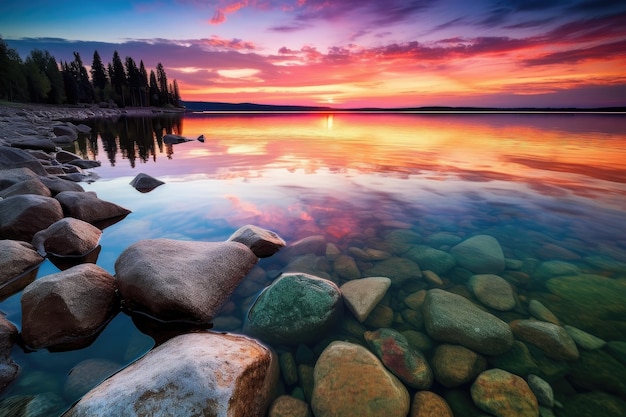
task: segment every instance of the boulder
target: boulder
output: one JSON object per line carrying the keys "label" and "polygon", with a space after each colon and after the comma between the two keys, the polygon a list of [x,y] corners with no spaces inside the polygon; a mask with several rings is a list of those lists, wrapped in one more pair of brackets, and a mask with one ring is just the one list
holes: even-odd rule
{"label": "boulder", "polygon": [[453,388],[472,381],[482,372],[486,370],[487,366],[487,361],[484,357],[469,349],[460,345],[442,344],[436,348],[431,362],[435,378],[439,383],[448,388]]}
{"label": "boulder", "polygon": [[9,240],[5,239],[0,241],[0,287],[4,286],[14,278],[38,266],[44,261],[44,257],[37,253],[34,247],[29,243],[21,241]]}
{"label": "boulder", "polygon": [[468,286],[479,301],[489,308],[500,311],[508,311],[513,309],[516,305],[516,301],[513,289],[509,283],[498,275],[492,274],[478,274],[470,277],[468,281]]}
{"label": "boulder", "polygon": [[576,344],[584,349],[591,350],[599,349],[603,347],[607,344],[606,341],[573,326],[565,325],[563,327],[570,336],[575,342]]}
{"label": "boulder", "polygon": [[529,313],[536,319],[552,323],[556,325],[560,325],[560,322],[556,316],[544,305],[538,300],[533,299],[529,301],[528,309]]}
{"label": "boulder", "polygon": [[59,193],[63,191],[67,191],[84,192],[83,187],[79,184],[75,182],[56,177],[49,177],[39,177],[40,181],[48,188],[53,196],[55,196]]}
{"label": "boulder", "polygon": [[77,400],[101,382],[119,370],[121,365],[106,359],[95,358],[83,360],[70,370],[63,389],[63,396],[68,402],[73,402]]}
{"label": "boulder", "polygon": [[54,135],[58,137],[66,136],[69,137],[72,141],[77,139],[78,137],[78,132],[74,126],[71,126],[67,124],[60,124],[53,126],[52,130]]}
{"label": "boulder", "polygon": [[494,237],[487,235],[479,235],[470,238],[458,244],[451,248],[450,253],[455,258],[458,265],[471,271],[477,274],[497,274],[505,270],[505,258],[501,247],[499,243]]}
{"label": "boulder", "polygon": [[337,276],[345,280],[353,280],[361,278],[361,273],[354,258],[348,255],[340,254],[335,260],[333,265],[333,269]]}
{"label": "boulder", "polygon": [[153,190],[161,185],[165,184],[164,182],[144,173],[140,173],[134,177],[130,184],[132,186],[140,192],[145,193],[149,192]]}
{"label": "boulder", "polygon": [[51,197],[51,191],[37,178],[34,178],[19,182],[11,186],[6,188],[0,192],[0,198],[6,198],[17,195],[22,195],[31,194],[44,196]]}
{"label": "boulder", "polygon": [[343,311],[342,298],[339,288],[332,282],[312,275],[301,273],[288,273],[281,276],[263,291],[249,310],[244,328],[245,332],[255,336],[268,343],[277,344],[296,345],[302,343],[316,342],[320,339],[336,325]]}
{"label": "boulder", "polygon": [[529,386],[533,392],[538,401],[539,405],[551,408],[554,406],[554,395],[553,390],[549,383],[540,377],[531,373],[527,378],[527,382]]}
{"label": "boulder", "polygon": [[293,261],[296,258],[303,255],[324,255],[326,248],[326,238],[321,235],[313,235],[301,239],[288,245],[283,249],[280,252],[277,257],[279,261],[286,263]]}
{"label": "boulder", "polygon": [[388,369],[403,382],[410,387],[422,390],[429,389],[433,381],[433,373],[424,355],[419,351],[411,347],[404,335],[394,329],[388,328],[382,328],[375,331],[365,331],[364,337],[371,351],[376,354],[386,367]]}
{"label": "boulder", "polygon": [[0,200],[0,237],[7,239],[24,240],[22,241],[30,242],[35,234],[41,230],[45,229],[63,217],[63,211],[60,204],[54,198],[35,195],[19,195]]}
{"label": "boulder", "polygon": [[407,258],[393,257],[377,263],[371,268],[363,272],[363,277],[388,277],[391,281],[393,287],[401,286],[408,281],[418,279],[422,277],[422,273],[419,265]]}
{"label": "boulder", "polygon": [[33,237],[32,244],[43,257],[48,252],[54,255],[67,256],[81,256],[87,254],[97,247],[99,242],[102,231],[96,227],[86,222],[70,217],[66,217],[49,226],[48,228],[38,232]]}
{"label": "boulder", "polygon": [[482,372],[471,386],[471,395],[474,402],[478,408],[497,417],[539,417],[539,407],[537,399],[524,379],[518,376],[503,370],[495,368]]}
{"label": "boulder", "polygon": [[533,274],[533,278],[540,280],[545,280],[553,277],[562,276],[566,276],[577,275],[581,272],[579,267],[572,263],[559,260],[549,260],[541,263],[535,270]]}
{"label": "boulder", "polygon": [[191,139],[188,139],[183,136],[174,134],[167,134],[163,136],[163,142],[166,144],[176,144],[191,141]]}
{"label": "boulder", "polygon": [[123,251],[115,262],[116,283],[125,306],[133,310],[138,310],[163,321],[184,320],[204,325],[208,325],[241,281],[259,260],[249,248],[239,242],[215,242],[181,241],[168,239],[140,240]]}
{"label": "boulder", "polygon": [[576,360],[579,356],[579,352],[574,341],[563,327],[551,323],[535,320],[515,320],[508,324],[517,338],[533,345],[543,351],[545,355],[553,359],[560,360]]}
{"label": "boulder", "polygon": [[355,316],[359,322],[364,322],[367,317],[374,308],[383,298],[391,284],[391,279],[384,277],[371,277],[348,281],[340,287],[344,302],[348,308]]}
{"label": "boulder", "polygon": [[56,146],[54,142],[48,138],[44,138],[29,136],[24,136],[20,137],[17,137],[12,140],[11,145],[13,147],[23,149],[28,149],[43,150],[48,152],[52,152],[56,150]]}
{"label": "boulder", "polygon": [[102,268],[93,264],[83,264],[55,274],[48,275],[35,281],[24,289],[21,299],[22,315],[22,338],[27,346],[35,349],[61,346],[70,344],[79,339],[91,337],[99,331],[113,316],[117,311],[118,307],[114,278]]}
{"label": "boulder", "polygon": [[17,339],[18,333],[16,326],[5,318],[4,315],[0,314],[0,394],[4,391],[7,386],[16,378],[20,367],[10,358],[11,351]]}
{"label": "boulder", "polygon": [[4,190],[14,185],[18,184],[22,182],[27,181],[38,178],[38,175],[34,173],[31,169],[24,167],[20,168],[0,169],[0,190]]}
{"label": "boulder", "polygon": [[246,225],[235,231],[228,239],[228,241],[240,242],[250,248],[255,255],[260,258],[265,258],[273,255],[286,245],[285,241],[276,234],[275,232],[252,225]]}
{"label": "boulder", "polygon": [[469,300],[459,295],[439,289],[430,289],[427,294],[422,309],[427,333],[433,338],[441,341],[459,344],[480,353],[488,355],[496,355],[501,354],[509,350],[513,343],[513,335],[508,325],[497,317],[480,309]]}
{"label": "boulder", "polygon": [[329,417],[333,416],[352,417],[375,417],[379,416],[394,417],[406,417],[409,411],[410,398],[407,390],[404,386],[392,373],[388,371],[375,355],[362,346],[351,343],[339,341],[334,341],[324,349],[315,365],[314,372],[314,382],[311,405],[315,417]]}
{"label": "boulder", "polygon": [[273,401],[268,413],[268,417],[311,417],[311,412],[308,404],[304,401],[288,395],[281,395]]}
{"label": "boulder", "polygon": [[82,169],[89,169],[98,167],[102,166],[100,161],[89,160],[83,159],[76,159],[78,160],[74,160],[67,162],[67,165],[75,166]]}
{"label": "boulder", "polygon": [[450,253],[424,245],[417,245],[409,250],[404,256],[412,260],[418,264],[422,270],[429,270],[434,272],[439,275],[444,275],[456,265],[456,260]]}
{"label": "boulder", "polygon": [[120,220],[131,212],[131,211],[116,204],[99,199],[95,192],[86,192],[64,191],[57,194],[55,198],[61,205],[66,216],[79,219],[97,226],[108,225]]}
{"label": "boulder", "polygon": [[225,417],[229,416],[264,417],[278,381],[278,367],[275,355],[271,350],[254,340],[238,335],[205,332],[184,334],[173,338],[152,350],[140,359],[106,380],[90,391],[64,414],[65,417],[87,417],[124,416],[128,417],[153,416],[208,416]]}
{"label": "boulder", "polygon": [[409,417],[454,417],[453,413],[446,401],[442,397],[431,391],[418,391],[413,397]]}
{"label": "boulder", "polygon": [[41,162],[27,151],[6,146],[0,146],[0,171],[16,168],[29,168],[35,175],[47,175],[45,170]]}

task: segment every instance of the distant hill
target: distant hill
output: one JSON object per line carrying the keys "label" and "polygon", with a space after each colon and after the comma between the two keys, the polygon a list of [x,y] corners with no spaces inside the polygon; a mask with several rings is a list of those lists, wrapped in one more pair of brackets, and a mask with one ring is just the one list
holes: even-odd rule
{"label": "distant hill", "polygon": [[228,103],[210,102],[184,101],[183,104],[187,111],[201,112],[202,111],[230,111],[234,112],[238,111],[245,112],[252,112],[256,111],[263,112],[273,111],[282,112],[300,112],[323,111],[329,111],[334,109],[327,107],[281,105],[272,105],[248,103],[242,103],[236,104]]}
{"label": "distant hill", "polygon": [[236,104],[230,103],[191,101],[183,101],[186,110],[192,112],[326,112],[330,111],[335,112],[414,112],[453,113],[457,112],[462,113],[482,113],[515,112],[523,113],[528,112],[604,112],[625,112],[626,108],[622,107],[596,108],[505,108],[481,107],[458,107],[436,106],[401,108],[379,108],[373,107],[345,109],[338,109],[330,107],[312,106],[274,105],[247,103],[240,103]]}

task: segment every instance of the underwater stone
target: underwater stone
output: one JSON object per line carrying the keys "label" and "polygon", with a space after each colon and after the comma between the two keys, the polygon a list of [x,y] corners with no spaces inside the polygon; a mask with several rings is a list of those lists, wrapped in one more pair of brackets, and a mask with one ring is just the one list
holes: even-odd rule
{"label": "underwater stone", "polygon": [[335,326],[343,310],[341,293],[339,289],[333,282],[304,273],[288,273],[279,277],[259,295],[253,306],[249,310],[244,328],[245,332],[260,338],[267,343],[292,345],[317,341]]}
{"label": "underwater stone", "polygon": [[468,348],[487,355],[496,355],[501,354],[509,350],[513,343],[513,335],[508,325],[497,317],[480,309],[469,300],[461,296],[439,289],[433,289],[428,291],[422,310],[423,311],[427,333],[433,338],[441,341],[460,344]]}
{"label": "underwater stone", "polygon": [[579,356],[579,352],[574,341],[565,330],[563,327],[555,325],[551,323],[535,320],[526,320],[522,319],[513,321],[509,325],[516,337],[535,346],[544,352],[545,355],[553,359],[560,360],[576,360]]}
{"label": "underwater stone", "polygon": [[359,322],[364,322],[367,317],[374,308],[383,298],[391,284],[391,279],[384,277],[369,277],[346,282],[340,288],[344,301],[348,308],[355,316]]}
{"label": "underwater stone", "polygon": [[375,355],[362,346],[351,343],[339,341],[333,341],[321,354],[314,368],[314,384],[311,405],[315,417],[329,417],[333,416],[352,417],[373,417],[377,416],[396,417],[406,417],[409,411],[410,403],[409,393],[403,384],[389,371],[385,367]]}
{"label": "underwater stone", "polygon": [[538,402],[534,394],[524,379],[518,376],[497,368],[485,371],[481,373],[471,386],[471,395],[474,402],[480,409],[498,417],[517,417],[521,416],[530,417],[539,417],[539,407]]}
{"label": "underwater stone", "polygon": [[458,244],[451,248],[450,254],[454,256],[458,265],[471,271],[477,274],[497,274],[505,270],[505,258],[501,247],[499,243],[493,236],[487,235],[479,235],[470,238]]}

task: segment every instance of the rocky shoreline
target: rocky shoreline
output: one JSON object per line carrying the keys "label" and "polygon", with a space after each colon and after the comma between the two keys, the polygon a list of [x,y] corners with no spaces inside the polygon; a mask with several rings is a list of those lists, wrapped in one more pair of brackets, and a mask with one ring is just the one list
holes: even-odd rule
{"label": "rocky shoreline", "polygon": [[[146,355],[122,369],[114,369],[103,383],[75,382],[74,404],[64,413],[65,417],[123,415],[219,415],[287,417],[378,416],[416,417],[490,414],[496,416],[578,416],[577,407],[561,403],[552,386],[565,387],[580,405],[605,403],[626,411],[618,396],[626,394],[626,368],[619,361],[626,351],[626,343],[602,339],[573,326],[581,320],[565,316],[564,310],[552,312],[545,303],[557,297],[583,307],[577,287],[606,288],[605,303],[621,313],[624,290],[619,280],[589,274],[573,261],[506,258],[500,241],[491,235],[436,232],[425,239],[404,223],[391,220],[382,223],[377,248],[340,247],[316,234],[288,244],[274,232],[246,224],[223,242],[180,241],[169,239],[142,240],[129,246],[116,258],[114,275],[94,264],[102,229],[130,214],[128,210],[83,190],[79,182],[92,180],[95,164],[58,148],[89,130],[78,122],[93,117],[121,117],[120,109],[18,106],[0,108],[0,293],[6,296],[23,290],[21,332],[0,314],[0,394],[18,376],[19,368],[10,355],[16,342],[26,349],[75,349],[93,339],[120,310],[146,317],[157,326],[174,328]],[[53,415],[63,411],[63,402],[52,393],[0,399],[0,415],[30,416]],[[248,299],[244,322],[233,316],[234,329],[250,336],[206,330],[225,307],[235,312],[240,306],[226,300],[238,291]],[[34,280],[43,258],[73,258],[74,265],[63,265],[60,272]],[[260,258],[271,257],[283,266],[278,277],[256,265]],[[528,299],[533,282],[542,281],[554,296]],[[67,381],[88,373],[93,382],[94,362],[76,365]],[[601,382],[601,397],[583,397]],[[610,377],[597,370],[610,363]],[[39,413],[30,412],[38,403]]]}

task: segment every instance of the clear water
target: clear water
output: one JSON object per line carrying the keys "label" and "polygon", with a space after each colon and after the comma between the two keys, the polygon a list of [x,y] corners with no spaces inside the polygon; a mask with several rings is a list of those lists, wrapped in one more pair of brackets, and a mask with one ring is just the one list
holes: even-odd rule
{"label": "clear water", "polygon": [[[348,255],[351,248],[384,248],[387,233],[394,230],[410,230],[422,236],[425,244],[434,233],[445,232],[464,239],[481,233],[497,237],[507,258],[525,262],[558,259],[566,254],[583,272],[608,277],[623,283],[626,277],[626,116],[622,115],[548,114],[335,114],[193,115],[95,122],[93,138],[79,140],[71,150],[103,164],[93,171],[101,178],[83,188],[133,211],[126,219],[104,230],[98,264],[110,272],[119,253],[136,240],[161,237],[221,242],[246,223],[276,231],[288,244],[312,235],[322,235]],[[86,359],[105,359],[123,367],[150,349],[154,339],[138,330],[129,317],[120,312],[91,346],[70,352],[25,351],[16,345],[11,356],[21,367],[20,376],[1,397],[55,393],[68,406],[80,396],[64,391],[68,374],[75,365]],[[559,304],[540,281],[516,287],[522,303],[534,297],[553,309],[563,322],[579,327],[606,340],[626,342],[626,307],[613,312],[613,316],[588,319],[567,313],[567,307]],[[258,288],[248,286],[237,292],[216,321],[215,329],[237,332]],[[141,171],[167,183],[144,195],[128,184]],[[0,301],[0,310],[20,328],[20,293]],[[260,261],[267,285],[284,265],[269,257]],[[194,139],[203,134],[206,140],[164,145],[161,138],[168,131]],[[412,289],[391,290],[386,302],[396,307]],[[554,382],[557,398],[564,402],[572,395],[571,385]],[[310,266],[336,279],[331,263],[318,260]],[[463,285],[463,278],[454,273],[443,277],[447,287]],[[41,266],[38,277],[59,271],[48,261]],[[501,315],[506,321],[529,316],[515,312]],[[445,388],[435,387],[444,396]]]}

